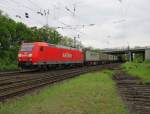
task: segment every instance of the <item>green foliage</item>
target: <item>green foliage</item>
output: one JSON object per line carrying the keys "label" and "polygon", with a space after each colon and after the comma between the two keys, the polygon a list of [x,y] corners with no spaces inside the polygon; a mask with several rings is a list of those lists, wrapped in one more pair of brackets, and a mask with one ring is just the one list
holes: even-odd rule
{"label": "green foliage", "polygon": [[129,114],[126,107],[125,106],[118,95],[117,91],[116,90],[116,85],[112,78],[113,73],[110,71],[107,70],[99,72],[84,74],[79,77],[65,81],[62,83],[58,84],[48,87],[44,90],[43,90],[38,94],[32,95],[28,95],[19,100],[14,100],[4,104],[1,104],[0,114]]}
{"label": "green foliage", "polygon": [[134,59],[133,61],[136,62],[143,62],[143,57],[144,59],[143,54],[138,53],[140,54],[135,54]]}
{"label": "green foliage", "polygon": [[74,47],[74,42],[72,38],[65,36],[64,36],[62,40],[61,38],[60,45],[62,45],[72,47]]}
{"label": "green foliage", "polygon": [[[0,71],[9,70],[16,70],[17,68],[17,62],[16,61],[12,61],[9,57],[4,57],[6,58],[0,59]],[[8,56],[8,55],[7,54],[7,56]]]}
{"label": "green foliage", "polygon": [[[82,48],[83,50],[84,47],[82,43],[80,42],[82,41],[78,41],[76,38],[76,42],[73,41],[75,40],[67,36],[65,36],[60,40],[59,44],[62,45],[70,47],[74,47],[80,49]],[[74,45],[74,43],[75,43],[75,44]]]}
{"label": "green foliage", "polygon": [[128,62],[122,65],[122,68],[128,72],[131,76],[135,76],[139,77],[143,80],[144,84],[146,82],[150,83],[150,69],[149,71],[150,67],[150,61],[146,61],[142,63],[134,62]]}
{"label": "green foliage", "polygon": [[1,46],[0,44],[1,48],[0,47],[1,51],[4,50],[8,50],[10,45],[10,36],[11,38],[10,33],[8,30],[5,26],[0,26],[0,42]]}
{"label": "green foliage", "polygon": [[15,63],[10,62],[9,64],[5,62],[4,64],[1,60],[0,63],[1,61],[0,71],[11,70],[17,70],[18,68],[17,64]]}
{"label": "green foliage", "polygon": [[14,39],[16,42],[27,41],[27,42],[30,41],[28,42],[32,41],[33,37],[32,39],[32,33],[30,29],[26,27],[27,26],[22,23],[17,23],[16,26],[16,38]]}

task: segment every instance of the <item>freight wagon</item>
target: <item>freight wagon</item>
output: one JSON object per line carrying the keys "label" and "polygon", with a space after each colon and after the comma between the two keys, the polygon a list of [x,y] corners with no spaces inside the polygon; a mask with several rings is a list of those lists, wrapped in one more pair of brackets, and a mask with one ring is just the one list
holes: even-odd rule
{"label": "freight wagon", "polygon": [[84,61],[85,65],[93,65],[91,64],[95,65],[98,64],[99,60],[99,53],[91,51],[85,51],[84,54],[84,58],[85,56]]}
{"label": "freight wagon", "polygon": [[105,54],[100,52],[88,51],[83,52],[85,53],[85,62],[84,60],[86,66],[87,65],[94,65],[103,64],[115,62],[117,61],[117,56],[112,55],[108,54]]}

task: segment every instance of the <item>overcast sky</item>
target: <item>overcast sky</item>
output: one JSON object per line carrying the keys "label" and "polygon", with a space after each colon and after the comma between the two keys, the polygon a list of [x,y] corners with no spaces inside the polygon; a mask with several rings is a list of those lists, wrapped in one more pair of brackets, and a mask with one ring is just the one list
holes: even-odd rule
{"label": "overcast sky", "polygon": [[[49,9],[50,12],[48,22],[50,26],[54,27],[70,25],[72,28],[76,27],[76,29],[57,29],[61,34],[73,37],[80,34],[80,41],[86,46],[90,46],[98,48],[104,48],[127,47],[129,44],[131,47],[136,46],[150,46],[150,0],[54,0],[0,0],[0,9],[9,15],[9,16],[17,21],[21,21],[30,26],[36,26],[40,27],[46,24],[46,17],[36,13],[39,11],[43,11],[45,9]],[[29,17],[28,19],[24,17],[25,12],[29,13]],[[73,12],[74,6],[76,10],[74,17],[72,13]],[[75,25],[85,25],[85,27],[77,26]],[[17,18],[16,15],[22,16],[21,18]],[[93,26],[87,26],[90,24],[96,24]],[[70,12],[65,9],[68,9],[72,12]]]}

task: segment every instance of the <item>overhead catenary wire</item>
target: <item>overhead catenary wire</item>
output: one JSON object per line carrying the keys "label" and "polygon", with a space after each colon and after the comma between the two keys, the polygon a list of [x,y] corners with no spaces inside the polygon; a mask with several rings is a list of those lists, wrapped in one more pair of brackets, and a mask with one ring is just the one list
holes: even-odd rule
{"label": "overhead catenary wire", "polygon": [[10,0],[12,1],[18,5],[19,6],[21,6],[34,12],[35,12],[37,11],[25,5],[22,5],[21,3],[14,1],[16,0]]}
{"label": "overhead catenary wire", "polygon": [[27,0],[32,4],[38,9],[42,9],[41,6],[40,6],[31,0]]}
{"label": "overhead catenary wire", "polygon": [[71,5],[74,7],[71,9],[66,6],[65,7],[66,11],[71,13],[73,17],[74,15],[75,17],[76,9],[76,4]]}
{"label": "overhead catenary wire", "polygon": [[[18,9],[12,8],[13,10],[15,10],[16,15],[15,16],[18,15],[17,18],[18,16],[21,16],[21,18],[23,21],[26,21],[23,19],[24,16],[19,15],[17,12],[18,12],[21,10],[24,12],[24,15],[25,13],[28,13],[29,15],[32,15],[33,18],[33,15],[30,12],[23,10],[22,8],[25,8],[28,9],[29,11],[32,11],[33,13],[36,13],[36,10],[33,10],[32,8],[29,8],[29,7],[25,7],[25,5],[20,5],[20,3],[15,1],[15,2],[8,2],[8,0],[4,0],[7,4],[10,4],[11,3],[12,4],[13,3],[14,5],[18,5],[19,7],[15,7],[18,8]],[[34,21],[38,22],[38,23],[40,23],[41,25],[44,25],[43,22],[40,20],[38,18],[34,19]],[[31,17],[29,19],[31,19]],[[14,0],[11,0],[14,1]],[[20,9],[18,10],[18,9]],[[5,5],[4,5],[5,6]],[[20,8],[19,7],[20,7]]]}
{"label": "overhead catenary wire", "polygon": [[22,7],[27,9],[33,12],[35,12],[37,11],[25,5],[20,3],[20,2],[13,0],[8,1],[9,0],[3,0],[8,2],[6,3],[9,3],[10,2],[14,4],[18,5],[18,7]]}
{"label": "overhead catenary wire", "polygon": [[[57,21],[63,25],[64,26],[59,26],[56,28],[63,29],[69,29],[75,31],[73,30],[83,28],[86,26],[84,25],[70,25],[60,21]],[[34,9],[29,7],[29,6],[24,5],[26,4],[21,4],[21,3],[15,0],[10,0],[12,1],[9,1],[10,4],[10,2],[17,5],[20,7],[19,10],[21,9],[22,11],[22,7],[23,8],[27,9],[37,14],[37,10]],[[76,10],[76,4],[75,3],[70,6],[73,6],[72,10],[73,11],[71,12],[75,14]],[[37,9],[41,8],[36,4],[34,4],[36,3],[30,0],[28,0],[31,4],[32,2],[32,6],[33,4],[36,8]],[[16,15],[19,19],[20,17],[21,16],[16,14]],[[9,2],[7,1],[9,0],[3,0],[5,1]],[[36,19],[35,21],[37,21]],[[29,13],[30,15],[30,12]],[[49,12],[48,13],[49,15]],[[39,21],[38,22],[39,24]]]}
{"label": "overhead catenary wire", "polygon": [[[54,28],[62,29],[66,29],[67,31],[67,29],[75,31],[76,29],[80,29],[78,28],[85,26],[83,25],[79,25],[73,26],[75,25],[69,25],[63,22],[59,21],[58,22],[60,23],[65,26],[60,27],[62,26],[60,26]],[[11,3],[12,3],[19,6],[20,8],[24,8],[29,10],[35,13],[36,13],[38,12],[34,9],[27,6],[23,4],[23,5],[20,3],[14,0],[12,0]],[[74,5],[73,3],[73,10],[72,14],[75,15],[76,7],[75,3]],[[16,18],[17,17],[21,20],[25,21],[26,20],[22,20],[24,19],[19,15],[16,14]],[[49,13],[49,9],[47,13],[45,9],[44,11],[45,16],[48,15],[49,15],[50,11]],[[27,0],[30,2],[31,2],[31,0]],[[38,9],[38,5],[36,8]],[[8,0],[4,0],[6,1]],[[33,2],[32,4],[34,4]],[[34,6],[36,6],[35,4]],[[15,10],[17,10],[16,8]],[[24,12],[26,12],[25,10]],[[36,19],[35,21],[37,21]],[[39,24],[39,21],[38,22]]]}

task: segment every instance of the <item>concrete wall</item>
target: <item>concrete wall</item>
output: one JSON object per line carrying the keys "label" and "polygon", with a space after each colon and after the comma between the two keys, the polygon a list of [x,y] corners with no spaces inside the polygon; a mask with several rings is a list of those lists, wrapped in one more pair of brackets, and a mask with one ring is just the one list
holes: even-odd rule
{"label": "concrete wall", "polygon": [[150,60],[150,49],[146,49],[145,52],[145,60]]}

